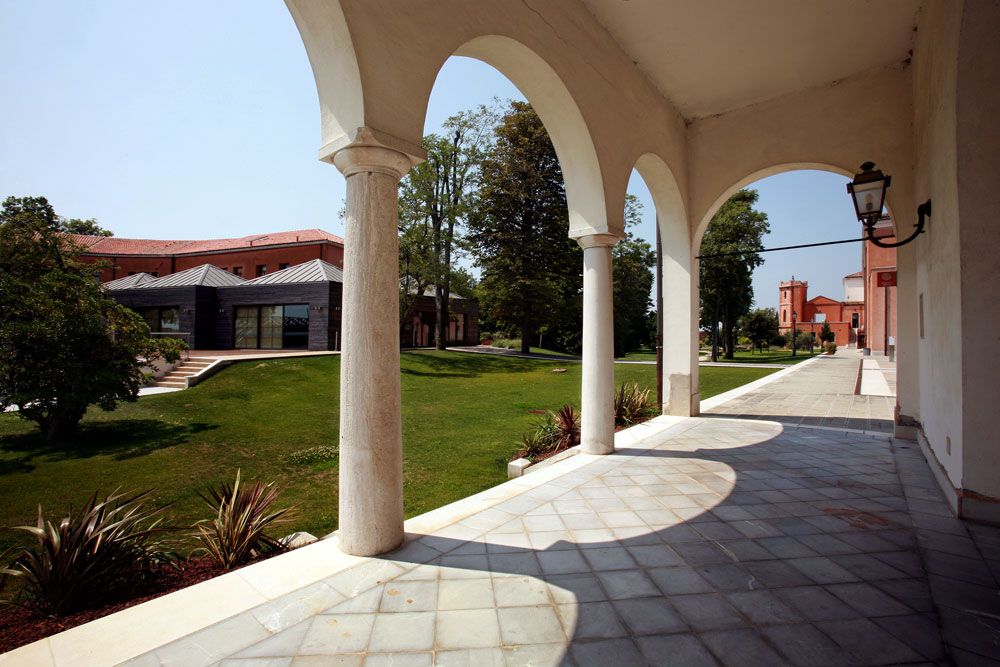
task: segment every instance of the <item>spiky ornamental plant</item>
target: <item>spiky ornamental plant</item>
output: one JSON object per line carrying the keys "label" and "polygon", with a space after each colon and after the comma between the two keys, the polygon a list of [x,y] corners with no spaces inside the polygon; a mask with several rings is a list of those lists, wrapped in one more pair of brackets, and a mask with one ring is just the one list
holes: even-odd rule
{"label": "spiky ornamental plant", "polygon": [[208,488],[207,495],[198,493],[215,513],[215,518],[198,522],[195,537],[202,545],[201,549],[226,570],[245,564],[258,555],[285,548],[280,542],[265,533],[266,529],[281,522],[292,507],[271,511],[271,507],[280,493],[273,483],[253,482],[245,484],[241,482],[241,473],[238,469],[234,485],[223,482],[217,487]]}
{"label": "spiky ornamental plant", "polygon": [[616,391],[614,401],[615,423],[619,426],[631,426],[644,420],[655,412],[655,407],[649,398],[650,390],[640,388],[638,383],[622,383]]}
{"label": "spiky ornamental plant", "polygon": [[116,492],[101,500],[94,493],[77,513],[72,510],[56,523],[46,519],[39,505],[37,525],[16,527],[34,536],[35,544],[14,549],[15,556],[0,572],[22,582],[22,587],[17,597],[10,602],[46,615],[61,616],[127,596],[147,583],[162,565],[174,562],[175,556],[160,537],[169,530],[162,525],[165,506],[149,506],[152,490],[130,495]]}
{"label": "spiky ornamental plant", "polygon": [[556,438],[553,449],[557,451],[575,446],[580,443],[580,416],[571,404],[566,404],[552,417],[556,427]]}

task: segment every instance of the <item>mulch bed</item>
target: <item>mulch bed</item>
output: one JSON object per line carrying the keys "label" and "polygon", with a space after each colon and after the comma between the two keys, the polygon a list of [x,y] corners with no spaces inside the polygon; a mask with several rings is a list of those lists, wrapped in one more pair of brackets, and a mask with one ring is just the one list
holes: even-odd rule
{"label": "mulch bed", "polygon": [[[13,606],[0,607],[0,654],[5,652],[136,605],[221,575],[227,572],[208,558],[203,557],[185,561],[181,569],[164,568],[162,574],[145,589],[137,592],[135,596],[109,603],[101,607],[85,610],[63,617],[49,617],[40,615],[24,608]],[[258,557],[249,564],[263,561],[279,554],[271,553]]]}

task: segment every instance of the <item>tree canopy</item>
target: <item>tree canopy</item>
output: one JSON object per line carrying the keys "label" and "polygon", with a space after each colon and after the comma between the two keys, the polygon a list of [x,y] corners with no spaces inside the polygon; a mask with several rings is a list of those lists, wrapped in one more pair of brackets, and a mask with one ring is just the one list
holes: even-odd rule
{"label": "tree canopy", "polygon": [[176,361],[183,344],[179,341],[153,340],[142,317],[105,296],[94,274],[94,266],[75,261],[80,249],[65,235],[58,216],[44,197],[9,198],[4,201],[0,214],[0,409],[18,405],[20,417],[38,423],[46,440],[56,440],[72,433],[89,405],[96,404],[109,411],[121,401],[134,401],[144,378],[141,359],[165,358]]}
{"label": "tree canopy", "polygon": [[751,311],[740,320],[740,329],[743,335],[749,338],[753,346],[763,351],[764,346],[769,345],[778,334],[779,321],[776,309],[772,308],[759,308]]}
{"label": "tree canopy", "polygon": [[87,219],[79,219],[73,218],[69,219],[58,217],[58,224],[60,231],[71,234],[112,237],[114,232],[103,228],[93,218]]}
{"label": "tree canopy", "polygon": [[654,281],[653,268],[656,264],[655,251],[648,242],[638,238],[629,230],[640,222],[642,203],[634,195],[626,194],[625,221],[626,235],[613,249],[614,345],[614,355],[620,357],[650,342],[649,312],[652,305],[650,295]]}
{"label": "tree canopy", "polygon": [[[496,112],[489,107],[481,106],[474,110],[457,113],[446,120],[443,135],[431,134],[423,138],[423,146],[427,153],[427,159],[409,171],[401,184],[399,202],[401,297],[400,321],[405,324],[412,318],[416,301],[430,286],[434,287],[437,316],[435,345],[443,350],[447,342],[448,313],[455,259],[463,247],[463,228],[478,179],[480,163],[491,140]],[[461,280],[464,284],[471,276],[463,275]]]}
{"label": "tree canopy", "polygon": [[540,331],[558,348],[579,349],[582,300],[582,250],[568,236],[568,213],[562,173],[554,148],[541,121],[528,103],[514,101],[495,127],[492,150],[483,158],[475,206],[469,215],[469,235],[476,264],[481,270],[479,293],[482,311],[501,328],[520,331],[522,351],[526,352]]}
{"label": "tree canopy", "polygon": [[[741,189],[722,205],[709,224],[702,241],[700,254],[739,253],[720,257],[704,257],[700,264],[701,326],[716,332],[720,321],[722,325],[722,339],[726,358],[734,358],[736,324],[739,318],[748,313],[753,303],[752,273],[763,261],[757,252],[763,249],[763,237],[770,229],[766,213],[753,209],[759,196],[756,190]],[[713,345],[713,357],[717,347]]]}

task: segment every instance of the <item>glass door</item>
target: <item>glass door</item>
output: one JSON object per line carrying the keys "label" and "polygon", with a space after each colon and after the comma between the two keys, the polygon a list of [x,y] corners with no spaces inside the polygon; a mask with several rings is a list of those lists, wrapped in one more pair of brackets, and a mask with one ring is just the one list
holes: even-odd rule
{"label": "glass door", "polygon": [[234,347],[238,349],[258,347],[258,322],[259,308],[255,307],[236,307],[236,313]]}
{"label": "glass door", "polygon": [[283,307],[279,306],[264,306],[260,307],[260,336],[259,347],[263,349],[279,349],[282,347]]}
{"label": "glass door", "polygon": [[285,305],[283,309],[283,327],[282,348],[299,348],[304,349],[308,348],[309,316],[309,306],[305,304],[297,304],[293,305]]}

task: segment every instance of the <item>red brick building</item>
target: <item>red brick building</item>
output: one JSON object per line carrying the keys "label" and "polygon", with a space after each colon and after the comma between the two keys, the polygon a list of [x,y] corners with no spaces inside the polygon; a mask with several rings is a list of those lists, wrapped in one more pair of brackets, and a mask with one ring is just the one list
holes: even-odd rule
{"label": "red brick building", "polygon": [[[888,345],[894,345],[896,326],[896,252],[894,248],[884,248],[865,242],[862,246],[862,270],[844,277],[844,300],[838,301],[822,295],[808,299],[808,282],[795,280],[779,283],[779,332],[787,336],[791,333],[794,322],[795,331],[812,331],[818,336],[825,322],[829,325],[838,346],[856,346],[885,354]],[[887,218],[876,229],[876,235],[890,242],[896,239],[891,234],[891,224]]]}
{"label": "red brick building", "polygon": [[81,257],[84,261],[103,262],[108,265],[100,270],[101,283],[139,273],[161,277],[205,264],[210,264],[244,278],[251,279],[315,259],[319,259],[343,269],[344,242],[342,238],[319,229],[300,230],[253,235],[239,238],[200,240],[157,240],[75,235],[73,240],[87,248]]}
{"label": "red brick building", "polygon": [[[862,272],[864,280],[864,296],[866,315],[864,347],[878,353],[885,353],[888,346],[895,344],[896,326],[896,250],[892,248],[882,248],[870,243],[866,243],[862,261]],[[887,241],[895,241],[889,219],[885,219],[876,226],[876,234]]]}
{"label": "red brick building", "polygon": [[858,335],[864,325],[864,303],[859,300],[848,300],[853,292],[857,292],[861,274],[852,274],[844,277],[845,291],[845,300],[839,301],[821,295],[808,299],[808,281],[783,281],[779,285],[779,332],[787,336],[791,333],[793,326],[797,332],[808,331],[814,332],[818,340],[824,324],[828,324],[835,337],[834,342],[839,346],[852,346],[857,344]]}

